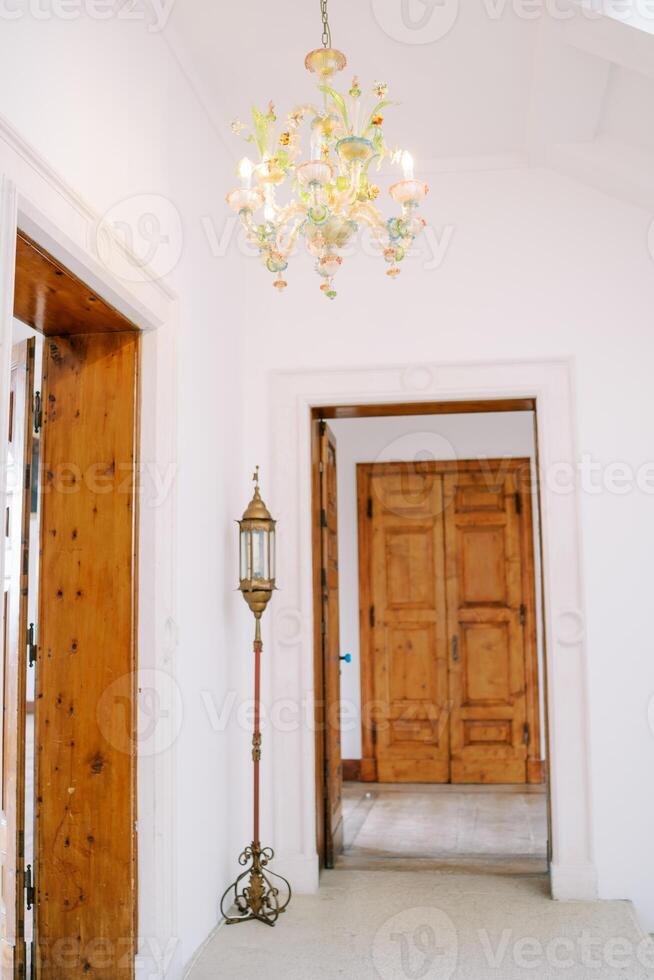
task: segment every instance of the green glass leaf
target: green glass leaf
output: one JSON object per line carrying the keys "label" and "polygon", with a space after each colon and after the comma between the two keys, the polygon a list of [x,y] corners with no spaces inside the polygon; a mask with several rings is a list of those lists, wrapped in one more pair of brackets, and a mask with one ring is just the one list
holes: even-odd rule
{"label": "green glass leaf", "polygon": [[270,118],[255,107],[252,107],[252,115],[254,126],[254,135],[257,146],[262,157],[264,157],[266,152],[270,125]]}
{"label": "green glass leaf", "polygon": [[[372,143],[377,151],[364,165],[362,169],[361,178],[363,184],[368,184],[368,171],[373,161],[378,160],[380,152],[380,146],[375,138]],[[377,167],[378,171],[380,165],[378,161]],[[380,143],[383,147],[383,138]]]}
{"label": "green glass leaf", "polygon": [[349,133],[350,127],[347,106],[343,97],[330,86],[318,86],[319,90],[325,93],[332,101],[338,110],[340,114],[346,129]]}

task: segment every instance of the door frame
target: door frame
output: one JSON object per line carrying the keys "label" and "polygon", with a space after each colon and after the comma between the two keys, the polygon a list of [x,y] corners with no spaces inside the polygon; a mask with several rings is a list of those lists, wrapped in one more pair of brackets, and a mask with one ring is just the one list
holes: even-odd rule
{"label": "door frame", "polygon": [[[531,483],[531,460],[527,457],[508,457],[500,459],[478,459],[431,461],[420,465],[420,472],[440,475],[470,472],[483,474],[484,470],[498,469],[502,472],[520,472],[520,493],[523,500],[520,527],[520,550],[526,561],[522,568],[522,584],[525,603],[525,635],[529,637],[528,648],[525,652],[526,702],[527,721],[532,737],[528,748],[525,784],[540,784],[544,782],[544,762],[541,758],[541,742],[540,677],[537,636],[535,555],[533,527],[533,508],[529,487]],[[371,604],[370,556],[369,551],[370,531],[366,508],[371,476],[384,472],[395,472],[399,466],[406,466],[411,464],[389,462],[379,463],[362,462],[356,464],[357,493],[360,615],[359,619],[361,704],[371,704],[375,699],[371,641],[371,626],[364,612]],[[362,710],[361,726],[362,740],[362,754],[358,779],[363,782],[375,782],[377,778],[377,762],[373,732],[364,722],[364,714]],[[523,474],[525,469],[528,473],[527,488]],[[545,696],[544,709],[547,713],[547,701]]]}
{"label": "door frame", "polygon": [[436,404],[440,411],[479,411],[479,403],[487,402],[489,411],[537,408],[537,420],[542,528],[544,624],[546,643],[546,689],[550,708],[549,733],[552,862],[549,870],[554,898],[592,900],[598,896],[593,840],[587,671],[577,488],[573,480],[568,487],[560,485],[561,474],[574,473],[576,464],[573,362],[568,359],[442,363],[428,362],[377,366],[271,372],[268,399],[268,466],[280,520],[280,579],[285,593],[272,622],[272,642],[275,667],[267,693],[272,702],[292,700],[305,724],[271,733],[272,778],[268,793],[272,830],[285,863],[299,891],[315,892],[319,885],[319,862],[316,846],[316,790],[314,712],[313,578],[311,557],[311,422],[314,417],[349,417],[363,405],[367,414],[398,414],[394,406],[405,405],[404,414],[433,413]]}
{"label": "door frame", "polygon": [[[155,466],[163,473],[177,464],[175,404],[178,304],[175,294],[126,250],[99,213],[89,206],[11,126],[0,120],[0,431],[6,431],[12,329],[16,235],[21,230],[141,330],[141,472],[146,481]],[[181,968],[183,951],[179,942],[175,905],[175,772],[173,751],[153,752],[150,744],[137,749],[138,814],[141,831],[138,840],[138,907],[140,946],[136,959],[137,970],[155,974],[159,968],[156,950],[174,949],[169,968]],[[148,700],[152,692],[168,713],[164,724],[174,728],[181,701],[174,679],[177,640],[174,544],[176,520],[176,489],[174,480],[161,506],[141,506],[139,518],[138,668],[137,681],[140,694],[137,710],[147,720]],[[111,246],[128,258],[139,271],[138,279],[123,279],[102,261],[99,249],[100,233],[111,238]],[[0,494],[0,509],[4,508],[4,490]],[[0,555],[0,575],[5,559]]]}

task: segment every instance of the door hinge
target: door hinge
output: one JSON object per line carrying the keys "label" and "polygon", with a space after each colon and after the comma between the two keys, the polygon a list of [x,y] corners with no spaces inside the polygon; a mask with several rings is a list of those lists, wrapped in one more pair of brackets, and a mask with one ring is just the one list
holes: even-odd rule
{"label": "door hinge", "polygon": [[520,492],[516,492],[514,495],[516,513],[519,515],[522,513],[522,500]]}
{"label": "door hinge", "polygon": [[525,604],[520,604],[520,623],[523,627],[526,623],[526,616],[527,612]]}
{"label": "door hinge", "polygon": [[25,889],[26,907],[28,911],[31,911],[33,907],[35,899],[35,886],[34,884],[31,865],[27,865],[24,876],[25,880]]}
{"label": "door hinge", "polygon": [[375,625],[375,606],[371,604],[369,611],[369,619],[370,627],[374,627]]}
{"label": "door hinge", "polygon": [[33,414],[34,430],[35,433],[39,433],[42,427],[42,400],[41,393],[37,391],[34,396]]}
{"label": "door hinge", "polygon": [[328,525],[327,520],[326,510],[323,508],[321,508],[320,515],[320,526],[326,529]]}
{"label": "door hinge", "polygon": [[530,728],[528,723],[525,723],[523,727],[523,742],[527,747],[530,743]]}
{"label": "door hinge", "polygon": [[372,497],[368,497],[367,504],[367,517],[372,519],[373,515],[373,502]]}
{"label": "door hinge", "polygon": [[35,623],[30,623],[27,633],[28,663],[28,667],[33,667],[37,660],[37,648],[35,636]]}
{"label": "door hinge", "polygon": [[324,566],[322,567],[321,568],[321,584],[323,588],[327,588],[327,571]]}

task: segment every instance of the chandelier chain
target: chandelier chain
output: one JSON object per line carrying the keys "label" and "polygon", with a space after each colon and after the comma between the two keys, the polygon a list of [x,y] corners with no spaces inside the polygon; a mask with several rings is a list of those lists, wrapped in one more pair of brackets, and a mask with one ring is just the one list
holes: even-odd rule
{"label": "chandelier chain", "polygon": [[331,48],[331,32],[328,19],[327,4],[327,0],[320,0],[320,4],[323,28],[322,39],[323,48]]}

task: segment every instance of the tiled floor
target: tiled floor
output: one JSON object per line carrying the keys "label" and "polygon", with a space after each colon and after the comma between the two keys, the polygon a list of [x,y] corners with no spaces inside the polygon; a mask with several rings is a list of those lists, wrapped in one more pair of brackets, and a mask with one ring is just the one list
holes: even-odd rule
{"label": "tiled floor", "polygon": [[258,923],[218,927],[188,972],[190,980],[439,980],[653,980],[654,944],[644,936],[629,902],[556,902],[549,900],[547,878],[397,871],[340,871],[323,872],[319,893],[295,896],[274,930]]}
{"label": "tiled floor", "polygon": [[345,783],[343,798],[345,851],[338,863],[349,868],[389,867],[400,866],[404,869],[428,865],[433,868],[473,871],[477,873],[487,870],[508,873],[544,873],[547,869],[547,819],[546,796],[541,787],[484,787]]}

